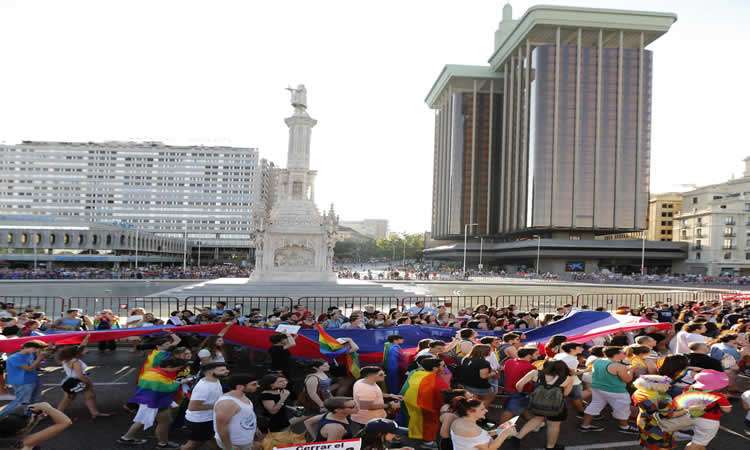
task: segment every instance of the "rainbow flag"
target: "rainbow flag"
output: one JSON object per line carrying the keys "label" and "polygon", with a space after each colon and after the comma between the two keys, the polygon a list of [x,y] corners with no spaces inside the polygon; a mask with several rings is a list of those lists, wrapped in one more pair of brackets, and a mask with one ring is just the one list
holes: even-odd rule
{"label": "rainbow flag", "polygon": [[410,438],[428,441],[435,441],[440,427],[440,408],[443,404],[441,390],[449,388],[448,384],[436,373],[429,372],[422,370],[416,370],[410,373],[400,392],[404,397],[401,413],[406,416]]}
{"label": "rainbow flag", "polygon": [[180,386],[176,380],[177,372],[168,372],[158,367],[149,369],[143,374],[138,382],[136,391],[129,401],[131,403],[143,404],[151,408],[165,408],[171,405]]}
{"label": "rainbow flag", "polygon": [[169,352],[165,351],[161,351],[154,349],[148,356],[146,360],[139,371],[137,380],[140,380],[144,373],[151,368],[158,367],[162,360],[168,357]]}
{"label": "rainbow flag", "polygon": [[343,355],[348,373],[356,379],[360,377],[360,368],[358,356],[356,352],[348,353],[350,346],[342,344],[323,330],[317,322],[316,327],[318,331],[318,340],[320,348],[320,352],[328,359],[335,359],[340,356]]}

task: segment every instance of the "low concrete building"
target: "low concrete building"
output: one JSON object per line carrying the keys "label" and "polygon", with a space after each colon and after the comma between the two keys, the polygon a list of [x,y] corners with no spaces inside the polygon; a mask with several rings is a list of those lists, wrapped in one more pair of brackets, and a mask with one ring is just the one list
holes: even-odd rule
{"label": "low concrete building", "polygon": [[51,270],[57,264],[117,267],[136,265],[141,266],[149,264],[182,264],[184,252],[190,259],[191,244],[183,239],[163,237],[153,233],[141,231],[115,223],[108,225],[71,221],[22,217],[0,216],[0,264],[15,266],[37,267],[41,265]]}
{"label": "low concrete building", "polygon": [[744,160],[745,170],[742,177],[719,184],[704,186],[681,194],[682,198],[682,211],[674,215],[673,235],[675,240],[690,245],[688,257],[685,262],[674,268],[676,272],[681,272],[717,276],[722,274],[743,275],[750,275],[750,156]]}
{"label": "low concrete building", "polygon": [[647,227],[647,240],[658,241],[673,241],[673,235],[674,217],[682,210],[682,194],[675,192],[656,194],[650,194]]}

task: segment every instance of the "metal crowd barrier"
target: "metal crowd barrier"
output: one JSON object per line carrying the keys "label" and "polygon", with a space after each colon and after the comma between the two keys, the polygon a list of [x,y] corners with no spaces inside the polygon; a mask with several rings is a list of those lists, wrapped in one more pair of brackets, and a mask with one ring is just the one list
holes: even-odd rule
{"label": "metal crowd barrier", "polygon": [[143,308],[147,313],[151,313],[157,318],[161,318],[165,320],[170,317],[171,312],[181,310],[183,303],[179,298],[173,297],[123,296],[110,296],[108,297],[72,297],[68,299],[68,303],[66,309],[75,308],[80,308],[84,315],[92,316],[105,309],[109,309],[116,315],[120,316],[121,326],[125,326],[127,320],[127,316],[136,308]]}
{"label": "metal crowd barrier", "polygon": [[203,308],[215,308],[216,302],[220,301],[225,303],[227,308],[235,310],[239,309],[241,315],[248,315],[253,308],[258,308],[263,316],[267,317],[274,312],[275,309],[283,306],[288,308],[291,312],[294,303],[293,299],[289,297],[265,296],[189,296],[184,301],[184,309],[190,310],[198,316]]}
{"label": "metal crowd barrier", "polygon": [[495,298],[495,308],[507,308],[513,306],[517,306],[520,311],[527,312],[534,308],[538,309],[540,314],[555,313],[557,308],[566,304],[575,305],[573,295],[551,295],[540,294],[536,295],[502,295]]}
{"label": "metal crowd barrier", "polygon": [[404,304],[404,300],[394,296],[333,296],[329,297],[325,296],[318,296],[314,297],[299,297],[293,305],[303,305],[306,311],[311,311],[317,316],[322,313],[327,312],[329,307],[337,307],[341,309],[345,315],[349,315],[353,311],[363,311],[366,305],[373,305],[377,311],[383,312],[387,314],[392,308],[401,309]]}
{"label": "metal crowd barrier", "polygon": [[54,319],[61,316],[67,310],[66,301],[63,297],[51,296],[0,296],[0,303],[5,304],[7,309],[12,309],[19,313],[28,308],[37,311],[45,312],[46,316]]}
{"label": "metal crowd barrier", "polygon": [[484,305],[488,307],[493,307],[493,298],[490,296],[412,296],[402,298],[402,303],[406,309],[414,305],[417,300],[424,300],[428,306],[437,307],[443,306],[448,311],[455,314],[459,311],[468,307],[475,309],[479,306]]}
{"label": "metal crowd barrier", "polygon": [[600,294],[577,294],[575,306],[582,309],[585,305],[589,309],[593,310],[602,306],[605,311],[611,311],[616,309],[621,306],[626,306],[630,308],[639,307],[643,305],[643,300],[641,294],[637,293],[615,293],[609,294],[604,293]]}

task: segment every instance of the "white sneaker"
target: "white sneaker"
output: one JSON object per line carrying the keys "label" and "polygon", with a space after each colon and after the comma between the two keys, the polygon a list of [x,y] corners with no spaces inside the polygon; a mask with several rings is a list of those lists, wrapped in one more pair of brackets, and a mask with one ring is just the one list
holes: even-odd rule
{"label": "white sneaker", "polygon": [[546,421],[543,421],[539,426],[535,428],[533,432],[538,432],[543,429],[546,425]]}

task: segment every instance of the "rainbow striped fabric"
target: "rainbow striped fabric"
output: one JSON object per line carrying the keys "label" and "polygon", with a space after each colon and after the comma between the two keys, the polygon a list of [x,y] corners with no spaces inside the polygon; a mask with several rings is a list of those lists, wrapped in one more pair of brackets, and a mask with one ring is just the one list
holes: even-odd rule
{"label": "rainbow striped fabric", "polygon": [[323,330],[317,322],[316,327],[318,331],[318,340],[320,348],[320,352],[327,358],[332,360],[342,355],[345,359],[346,368],[348,373],[356,379],[360,377],[360,369],[359,360],[356,352],[348,353],[350,346],[342,344]]}
{"label": "rainbow striped fabric", "polygon": [[151,408],[166,408],[172,403],[181,384],[176,381],[177,372],[168,372],[158,367],[147,370],[139,379],[136,391],[128,402],[134,403],[143,404]]}
{"label": "rainbow striped fabric", "polygon": [[448,384],[436,373],[420,370],[416,370],[410,373],[399,394],[404,396],[402,411],[407,420],[410,438],[428,441],[435,441],[440,427],[440,408],[443,404],[441,390],[449,388]]}
{"label": "rainbow striped fabric", "polygon": [[138,378],[136,379],[140,380],[144,373],[151,368],[158,367],[161,361],[169,356],[169,352],[165,351],[161,351],[154,349],[148,356],[146,360],[139,371]]}

